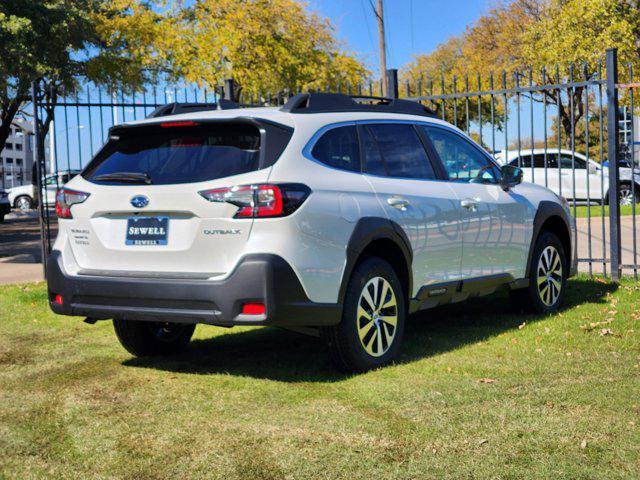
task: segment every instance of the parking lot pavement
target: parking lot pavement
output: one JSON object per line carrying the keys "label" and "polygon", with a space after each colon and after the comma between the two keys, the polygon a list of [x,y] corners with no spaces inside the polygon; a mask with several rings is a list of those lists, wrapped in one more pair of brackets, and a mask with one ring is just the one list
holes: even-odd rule
{"label": "parking lot pavement", "polygon": [[[0,284],[17,283],[23,282],[38,281],[43,279],[43,273],[41,261],[40,232],[37,211],[26,213],[11,213],[5,217],[5,222],[0,225]],[[54,238],[57,233],[57,223],[53,214],[52,229],[52,234]]]}
{"label": "parking lot pavement", "polygon": [[[578,239],[577,243],[578,249],[578,258],[609,258],[609,231],[609,218],[605,216],[603,238],[603,223],[601,217],[590,218],[591,228],[589,232],[589,218],[577,218],[576,224]],[[627,265],[640,263],[640,215],[638,215],[635,222],[636,254],[634,259],[634,224],[632,216],[621,216],[622,263]],[[604,274],[604,267],[601,261],[592,263],[591,272],[597,274]],[[589,272],[589,262],[579,262],[578,267],[580,272]],[[633,270],[625,269],[622,274],[632,274]],[[607,264],[607,274],[611,269]]]}
{"label": "parking lot pavement", "polygon": [[[43,279],[40,244],[40,232],[37,211],[24,214],[13,213],[7,216],[4,223],[0,225],[0,284],[36,281]],[[609,219],[605,217],[604,228],[605,251],[603,255],[603,229],[601,217],[593,217],[591,221],[591,229],[589,233],[589,221],[586,217],[577,219],[578,250],[579,258],[608,258],[609,232]],[[633,233],[633,220],[631,216],[622,216],[621,221],[622,251],[622,264],[634,264]],[[636,222],[635,228],[637,241],[637,258],[640,262],[640,215]],[[591,272],[597,274],[604,273],[603,262],[594,262],[591,266]],[[52,234],[54,239],[57,232],[56,216],[52,214]],[[589,272],[589,264],[581,261],[578,266],[580,272]],[[624,273],[634,273],[628,269]],[[607,265],[607,272],[611,271]],[[591,242],[588,241],[591,234]]]}

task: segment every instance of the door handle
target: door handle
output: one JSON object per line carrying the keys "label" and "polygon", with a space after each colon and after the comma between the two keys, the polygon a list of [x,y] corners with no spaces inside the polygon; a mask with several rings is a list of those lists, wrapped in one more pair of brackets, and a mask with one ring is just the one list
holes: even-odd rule
{"label": "door handle", "polygon": [[395,208],[403,211],[407,209],[406,208],[410,203],[409,201],[401,197],[396,196],[392,196],[392,197],[387,198],[387,203],[391,206]]}
{"label": "door handle", "polygon": [[467,198],[462,200],[461,199],[460,205],[461,203],[461,207],[473,212],[475,212],[477,209],[478,204],[478,200],[471,198]]}

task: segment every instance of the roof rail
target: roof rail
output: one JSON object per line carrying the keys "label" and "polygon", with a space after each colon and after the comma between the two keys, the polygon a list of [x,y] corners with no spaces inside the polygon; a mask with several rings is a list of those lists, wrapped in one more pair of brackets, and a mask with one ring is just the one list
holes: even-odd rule
{"label": "roof rail", "polygon": [[232,101],[224,99],[219,99],[217,103],[171,103],[158,107],[147,116],[147,118],[154,118],[201,111],[223,110],[239,108],[238,104]]}
{"label": "roof rail", "polygon": [[322,93],[302,93],[291,97],[281,109],[281,111],[300,114],[309,113],[346,112],[368,112],[395,113],[435,117],[435,113],[420,103],[409,100],[357,95],[351,96],[342,94]]}

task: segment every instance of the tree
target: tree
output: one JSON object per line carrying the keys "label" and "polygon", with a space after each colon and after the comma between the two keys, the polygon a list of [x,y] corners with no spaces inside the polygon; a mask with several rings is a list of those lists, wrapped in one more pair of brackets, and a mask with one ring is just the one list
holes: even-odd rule
{"label": "tree", "polygon": [[180,5],[171,15],[173,24],[157,47],[160,54],[172,67],[172,77],[212,87],[220,86],[226,78],[233,78],[238,84],[236,96],[242,91],[255,95],[269,91],[274,93],[286,90],[324,88],[329,85],[355,85],[368,76],[368,72],[354,55],[344,51],[335,39],[333,29],[328,21],[306,11],[303,4],[292,0],[199,0]]}
{"label": "tree", "polygon": [[151,6],[134,0],[116,0],[111,2],[104,0],[5,0],[0,5],[0,82],[0,152],[4,147],[11,123],[17,114],[31,99],[31,83],[36,80],[42,81],[41,99],[50,104],[40,126],[43,136],[47,132],[52,119],[53,107],[62,91],[72,93],[77,86],[78,78],[84,77],[112,87],[120,85],[137,86],[146,81],[151,59],[148,48],[153,37],[158,35],[161,17],[153,12]]}
{"label": "tree", "polygon": [[[449,74],[461,76],[462,72],[476,72],[486,79],[491,72],[510,72],[506,77],[508,87],[513,86],[517,80],[522,84],[529,82],[529,74],[534,84],[544,84],[560,82],[567,78],[569,65],[574,64],[574,79],[593,78],[606,48],[614,46],[618,48],[621,62],[637,62],[640,54],[640,11],[635,0],[515,0],[492,9],[475,23],[467,28],[463,34],[444,43],[429,55],[417,57],[405,70],[409,78],[417,76],[415,72],[426,64],[437,63],[439,59],[445,57],[452,44],[456,45],[455,63],[448,58],[440,64]],[[557,106],[563,133],[566,138],[571,135],[572,124],[577,125],[586,113],[582,99],[585,95],[584,87],[577,87],[569,91],[548,90],[533,96],[534,100],[547,102]],[[558,65],[558,78],[554,78],[556,73]],[[570,106],[573,102],[573,112]]]}

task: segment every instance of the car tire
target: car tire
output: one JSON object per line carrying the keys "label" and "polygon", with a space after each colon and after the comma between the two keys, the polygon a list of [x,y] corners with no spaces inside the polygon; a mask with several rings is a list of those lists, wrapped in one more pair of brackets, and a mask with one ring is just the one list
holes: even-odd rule
{"label": "car tire", "polygon": [[14,208],[15,208],[23,212],[27,212],[33,208],[33,203],[32,199],[28,196],[27,195],[24,195],[17,197],[14,202]]}
{"label": "car tire", "polygon": [[632,184],[628,183],[621,183],[619,191],[619,205],[632,205],[633,203],[640,204],[640,188],[633,188]]}
{"label": "car tire", "polygon": [[322,334],[327,343],[332,360],[337,368],[346,372],[362,372],[383,366],[391,362],[398,353],[402,340],[406,315],[406,307],[405,294],[398,276],[389,263],[377,257],[370,257],[356,265],[349,280],[344,298],[342,319],[338,325],[322,329]]}
{"label": "car tire", "polygon": [[161,322],[154,322],[127,320],[118,320],[114,319],[113,323],[116,336],[124,348],[130,353],[136,356],[157,356],[174,354],[185,350],[188,346],[195,329],[195,324],[184,324]]}
{"label": "car tire", "polygon": [[568,270],[568,264],[563,246],[558,237],[550,232],[543,231],[536,240],[529,270],[529,284],[527,288],[510,291],[512,302],[517,309],[541,314],[553,313],[558,310],[562,305],[566,288],[566,282]]}
{"label": "car tire", "polygon": [[5,215],[0,215],[0,223],[3,223],[5,218]]}

